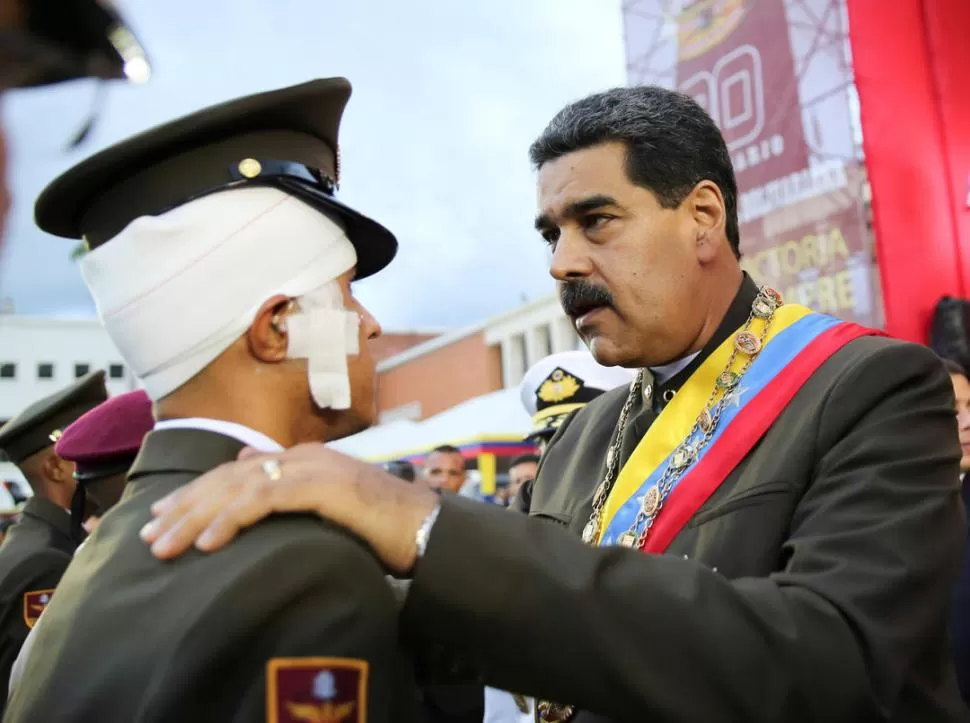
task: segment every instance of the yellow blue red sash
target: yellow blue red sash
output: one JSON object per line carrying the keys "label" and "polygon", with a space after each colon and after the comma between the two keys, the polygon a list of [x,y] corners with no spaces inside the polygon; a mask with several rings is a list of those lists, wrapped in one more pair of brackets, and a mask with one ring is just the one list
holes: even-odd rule
{"label": "yellow blue red sash", "polygon": [[[802,306],[786,304],[775,311],[762,349],[729,396],[720,420],[709,442],[698,450],[697,459],[678,477],[652,527],[645,545],[646,552],[662,553],[690,519],[763,436],[797,392],[817,368],[852,339],[883,333],[812,311]],[[734,344],[733,334],[700,365],[654,422],[623,467],[604,507],[604,525],[599,545],[611,545],[633,525],[644,494],[660,480],[676,448],[687,438],[715,388],[716,379],[727,367]],[[760,336],[765,321],[755,318],[749,330]],[[731,371],[739,371],[745,360],[738,354]],[[696,445],[702,436],[698,431],[691,441]]]}

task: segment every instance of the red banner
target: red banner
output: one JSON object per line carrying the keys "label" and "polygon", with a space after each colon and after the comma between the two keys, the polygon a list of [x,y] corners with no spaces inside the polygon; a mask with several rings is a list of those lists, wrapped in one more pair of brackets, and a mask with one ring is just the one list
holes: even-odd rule
{"label": "red banner", "polygon": [[677,76],[679,89],[695,98],[719,124],[731,155],[740,188],[749,188],[806,168],[808,159],[802,127],[797,84],[784,4],[780,1],[698,0],[683,9],[678,22],[678,53]]}

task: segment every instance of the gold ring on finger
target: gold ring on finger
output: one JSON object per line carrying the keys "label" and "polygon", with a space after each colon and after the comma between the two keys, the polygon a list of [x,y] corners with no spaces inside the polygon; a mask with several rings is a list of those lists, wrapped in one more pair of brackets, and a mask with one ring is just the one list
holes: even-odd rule
{"label": "gold ring on finger", "polygon": [[261,467],[263,472],[270,481],[277,481],[281,479],[282,475],[281,463],[276,459],[268,459],[263,461]]}

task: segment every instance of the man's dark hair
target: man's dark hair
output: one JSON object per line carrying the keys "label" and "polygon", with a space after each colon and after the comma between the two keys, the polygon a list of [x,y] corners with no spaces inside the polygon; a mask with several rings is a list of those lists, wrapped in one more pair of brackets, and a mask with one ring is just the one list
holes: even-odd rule
{"label": "man's dark hair", "polygon": [[967,372],[962,365],[957,362],[950,359],[943,358],[942,360],[944,365],[949,373],[959,375],[966,377],[968,376]]}
{"label": "man's dark hair", "polygon": [[536,168],[570,153],[608,142],[621,141],[627,146],[627,174],[632,182],[653,192],[663,208],[676,208],[700,181],[709,180],[718,186],[724,198],[726,217],[726,235],[736,256],[740,258],[736,179],[730,157],[722,134],[710,116],[690,96],[656,86],[621,87],[589,96],[567,106],[558,113],[530,148],[530,158]]}
{"label": "man's dark hair", "polygon": [[431,450],[430,454],[438,453],[449,454],[461,454],[461,451],[457,447],[450,445],[445,444],[438,446]]}
{"label": "man's dark hair", "polygon": [[511,468],[521,464],[532,463],[538,464],[539,460],[539,456],[535,454],[530,453],[518,456],[512,459],[509,466]]}

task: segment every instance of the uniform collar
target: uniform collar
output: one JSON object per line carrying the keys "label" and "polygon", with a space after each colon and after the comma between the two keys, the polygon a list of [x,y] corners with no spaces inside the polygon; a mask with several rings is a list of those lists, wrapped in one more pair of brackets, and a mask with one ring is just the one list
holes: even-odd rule
{"label": "uniform collar", "polygon": [[28,500],[23,509],[22,514],[40,520],[73,540],[70,513],[47,499],[35,495]]}
{"label": "uniform collar", "polygon": [[676,392],[709,356],[732,334],[745,324],[751,312],[751,307],[759,291],[758,286],[745,271],[741,285],[728,310],[709,341],[686,365],[660,384],[654,398],[661,402],[664,392],[671,391]]}
{"label": "uniform collar", "polygon": [[203,430],[213,432],[236,439],[245,445],[263,453],[282,452],[284,447],[266,435],[258,431],[241,424],[218,419],[195,417],[157,421],[154,427],[155,430],[175,429],[186,429]]}
{"label": "uniform collar", "polygon": [[201,475],[222,464],[236,459],[246,443],[231,436],[211,431],[194,428],[174,428],[153,430],[146,436],[141,449],[131,468],[128,477],[129,482],[136,482],[141,476],[165,473]]}

